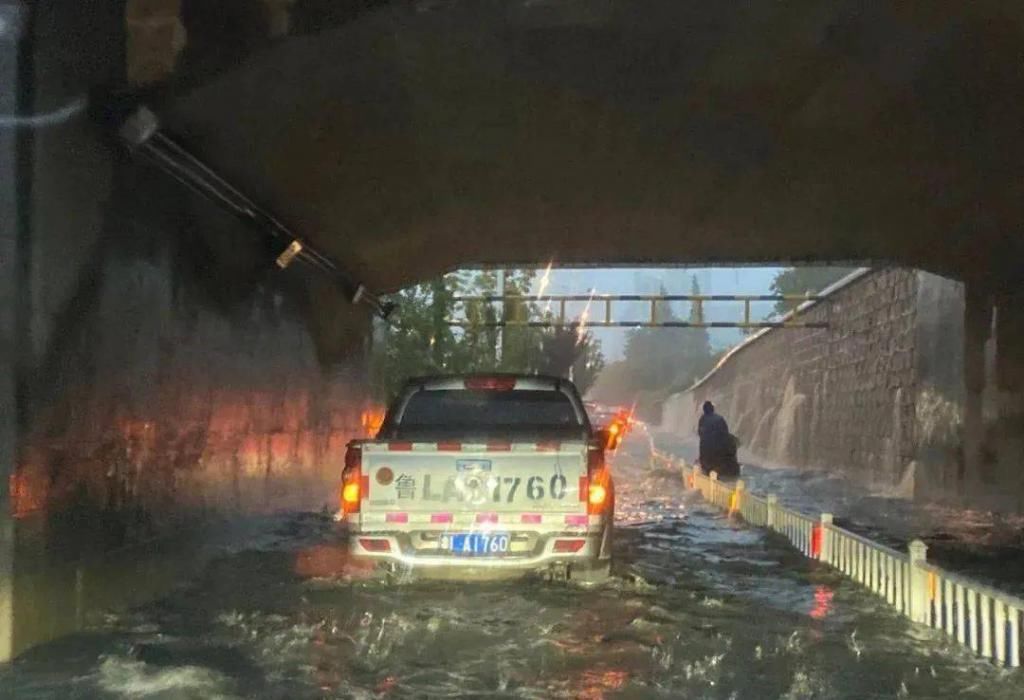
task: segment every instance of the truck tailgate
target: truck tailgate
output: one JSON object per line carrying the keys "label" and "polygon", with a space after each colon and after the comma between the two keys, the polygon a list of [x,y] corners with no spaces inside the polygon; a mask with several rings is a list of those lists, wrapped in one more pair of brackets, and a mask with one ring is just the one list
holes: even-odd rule
{"label": "truck tailgate", "polygon": [[467,514],[564,513],[586,514],[588,445],[582,441],[556,442],[492,443],[485,444],[433,442],[402,443],[370,442],[362,444],[362,468],[364,476],[363,513]]}

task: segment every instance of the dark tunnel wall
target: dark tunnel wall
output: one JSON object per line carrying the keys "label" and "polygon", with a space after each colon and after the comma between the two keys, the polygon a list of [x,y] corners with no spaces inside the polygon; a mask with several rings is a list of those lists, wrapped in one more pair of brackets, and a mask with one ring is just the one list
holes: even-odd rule
{"label": "dark tunnel wall", "polygon": [[80,625],[88,608],[128,604],[169,585],[197,559],[197,547],[169,556],[158,543],[200,537],[206,526],[240,515],[284,509],[334,507],[345,442],[363,433],[359,417],[365,407],[363,313],[355,314],[334,290],[296,270],[278,271],[265,243],[146,168],[131,164],[94,121],[90,103],[97,87],[123,78],[121,6],[86,9],[76,3],[40,3],[31,17],[15,67],[22,86],[8,116],[19,111],[27,118],[22,129],[0,129],[4,229],[2,347],[4,434],[2,537],[0,541],[0,658]]}
{"label": "dark tunnel wall", "polygon": [[[32,229],[29,279],[31,353],[23,366],[23,433],[11,504],[17,517],[52,516],[70,507],[101,511],[120,528],[162,529],[197,511],[250,511],[322,504],[331,500],[345,440],[357,434],[363,399],[360,345],[346,362],[323,365],[306,323],[302,287],[275,276],[267,258],[261,266],[225,264],[203,244],[206,235],[224,235],[180,216],[171,222],[145,207],[151,197],[183,205],[182,192],[148,183],[140,188],[139,172],[116,172],[124,166],[106,163],[111,179],[79,180],[73,194],[83,215],[49,227],[44,216],[36,219]],[[34,210],[49,209],[67,192],[64,183],[51,180],[43,170],[35,179]],[[88,212],[88,186],[104,210]],[[50,140],[36,139],[38,156],[45,159]]]}
{"label": "dark tunnel wall", "polygon": [[[20,134],[18,183],[22,212],[18,253],[19,397],[22,449],[15,510],[20,513],[79,494],[104,504],[226,507],[245,510],[295,502],[296,494],[280,493],[272,484],[302,463],[315,471],[297,476],[317,478],[328,440],[356,431],[363,394],[359,383],[366,316],[352,312],[334,289],[293,269],[282,273],[273,265],[274,247],[146,166],[132,163],[94,118],[97,87],[123,80],[124,6],[116,2],[86,11],[74,3],[52,2],[38,5],[27,35],[23,98],[26,112],[57,117]],[[108,484],[78,485],[78,478],[105,471]]]}
{"label": "dark tunnel wall", "polygon": [[[198,511],[242,512],[322,504],[331,500],[344,443],[358,431],[362,397],[359,355],[333,370],[322,367],[295,298],[265,277],[246,289],[230,271],[207,259],[205,270],[185,248],[190,240],[151,221],[118,216],[107,216],[92,259],[83,262],[73,295],[50,317],[42,307],[33,315],[40,326],[53,322],[52,336],[28,381],[29,410],[12,506],[20,517],[75,505],[122,515],[141,527],[161,529]],[[44,287],[45,275],[84,261],[55,256],[38,267],[33,287]],[[116,193],[115,203],[129,195]]]}

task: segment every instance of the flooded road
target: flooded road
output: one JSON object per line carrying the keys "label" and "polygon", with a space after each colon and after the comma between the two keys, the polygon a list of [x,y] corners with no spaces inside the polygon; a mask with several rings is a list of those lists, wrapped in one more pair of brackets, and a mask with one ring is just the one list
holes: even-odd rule
{"label": "flooded road", "polygon": [[[837,525],[903,552],[910,541],[921,538],[928,546],[928,559],[943,567],[1016,596],[1024,596],[1024,516],[969,509],[955,505],[915,501],[902,494],[870,489],[841,473],[781,466],[762,466],[745,459],[743,465],[743,478],[749,490],[760,495],[775,494],[782,505],[815,517],[822,511],[833,513]],[[694,462],[697,456],[696,442],[661,434],[651,437],[661,451]]]}
{"label": "flooded road", "polygon": [[290,514],[267,520],[262,531],[212,563],[201,578],[157,604],[91,621],[90,630],[37,649],[0,671],[0,696],[22,698],[413,698],[464,697],[527,698],[1024,698],[1022,673],[996,669],[929,630],[915,628],[857,586],[800,557],[781,540],[736,524],[685,491],[677,473],[650,471],[642,440],[629,441],[614,459],[619,508],[615,541],[616,575],[609,584],[589,590],[536,582],[472,585],[439,583],[389,586],[327,577],[346,558],[333,522],[326,515]]}

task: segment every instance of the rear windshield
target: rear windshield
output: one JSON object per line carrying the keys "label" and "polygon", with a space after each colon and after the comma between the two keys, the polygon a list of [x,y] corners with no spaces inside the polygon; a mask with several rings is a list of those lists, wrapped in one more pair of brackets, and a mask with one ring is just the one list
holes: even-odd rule
{"label": "rear windshield", "polygon": [[580,437],[584,427],[569,397],[560,391],[546,390],[525,390],[503,391],[457,389],[420,391],[411,396],[396,428],[394,437],[409,439],[440,437],[498,437],[507,439],[542,437]]}

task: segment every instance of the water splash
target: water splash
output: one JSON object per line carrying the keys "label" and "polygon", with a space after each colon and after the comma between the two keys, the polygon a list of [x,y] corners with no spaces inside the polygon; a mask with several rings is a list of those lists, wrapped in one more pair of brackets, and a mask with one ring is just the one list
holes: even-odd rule
{"label": "water splash", "polygon": [[182,666],[166,668],[151,667],[144,662],[118,656],[108,656],[100,663],[98,685],[103,691],[127,698],[167,697],[184,698],[209,698],[213,700],[225,700],[241,697],[232,693],[232,682],[224,675],[210,669],[194,666]]}

